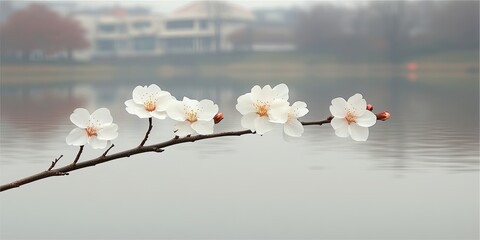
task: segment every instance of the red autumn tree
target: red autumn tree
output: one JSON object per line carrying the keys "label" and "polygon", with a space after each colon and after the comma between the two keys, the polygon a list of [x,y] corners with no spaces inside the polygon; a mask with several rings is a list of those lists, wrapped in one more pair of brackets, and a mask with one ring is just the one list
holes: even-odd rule
{"label": "red autumn tree", "polygon": [[28,7],[18,11],[11,16],[2,28],[1,34],[2,52],[6,52],[21,53],[23,57],[28,58],[33,51],[39,51],[44,55],[52,54],[62,52],[68,52],[70,57],[72,51],[78,49],[83,49],[89,46],[85,36],[85,31],[79,23],[73,19],[62,16],[43,5],[37,4],[33,4]]}

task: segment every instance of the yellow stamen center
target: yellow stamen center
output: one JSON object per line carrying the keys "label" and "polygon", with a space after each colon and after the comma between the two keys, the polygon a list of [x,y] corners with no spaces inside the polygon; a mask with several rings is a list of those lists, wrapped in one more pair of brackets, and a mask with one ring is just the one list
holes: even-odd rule
{"label": "yellow stamen center", "polygon": [[85,129],[87,133],[88,137],[97,136],[97,129],[91,126],[90,126]]}
{"label": "yellow stamen center", "polygon": [[196,122],[197,120],[197,113],[192,111],[186,113],[187,117],[187,119],[185,119],[191,123]]}
{"label": "yellow stamen center", "polygon": [[350,112],[348,112],[345,118],[346,119],[348,124],[350,124],[354,122],[356,122],[357,116]]}
{"label": "yellow stamen center", "polygon": [[264,105],[256,105],[257,110],[257,114],[262,117],[264,116],[268,116],[268,105],[262,104]]}
{"label": "yellow stamen center", "polygon": [[144,103],[144,105],[145,109],[150,112],[154,111],[156,108],[155,102],[151,100],[150,100]]}

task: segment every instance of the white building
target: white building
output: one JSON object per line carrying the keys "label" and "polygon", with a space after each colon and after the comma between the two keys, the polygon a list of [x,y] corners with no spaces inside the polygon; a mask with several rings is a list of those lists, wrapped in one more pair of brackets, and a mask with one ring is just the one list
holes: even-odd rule
{"label": "white building", "polygon": [[231,33],[247,26],[256,19],[250,11],[231,3],[215,1],[195,1],[165,17],[160,15],[152,14],[130,14],[127,10],[117,9],[106,14],[98,15],[84,15],[80,14],[76,16],[87,31],[87,37],[90,42],[90,49],[76,53],[75,58],[80,59],[88,59],[94,57],[114,57],[147,56],[167,54],[192,53],[223,51],[229,51],[233,49],[228,37]]}
{"label": "white building", "polygon": [[254,15],[248,10],[228,2],[210,1],[195,1],[180,9],[174,12],[165,19],[164,29],[160,35],[160,38],[166,53],[197,52],[226,51],[232,50],[232,45],[229,40],[229,35],[238,30],[247,26],[255,20]]}

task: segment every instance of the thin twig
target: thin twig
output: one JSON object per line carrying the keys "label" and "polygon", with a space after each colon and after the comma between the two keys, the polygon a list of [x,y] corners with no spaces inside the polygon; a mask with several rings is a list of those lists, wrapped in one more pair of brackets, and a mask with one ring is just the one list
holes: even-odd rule
{"label": "thin twig", "polygon": [[49,171],[53,169],[56,164],[63,156],[64,155],[61,155],[53,161],[52,162],[50,167],[49,167],[47,171]]}
{"label": "thin twig", "polygon": [[152,122],[152,117],[150,117],[149,120],[149,126],[144,138],[140,144],[139,147],[145,146],[144,145],[146,142],[153,127]]}
{"label": "thin twig", "polygon": [[76,157],[73,163],[73,165],[77,165],[76,164],[78,161],[83,150],[84,146],[83,144],[82,146],[80,146],[79,152],[78,152]]}
{"label": "thin twig", "polygon": [[318,125],[320,126],[324,124],[330,123],[333,118],[333,116],[330,116],[326,119],[321,121],[307,122],[301,122],[301,124],[305,126],[312,125]]}
{"label": "thin twig", "polygon": [[115,145],[114,144],[110,144],[112,145],[102,154],[102,158],[105,158],[107,154]]}
{"label": "thin twig", "polygon": [[[81,146],[74,163],[57,169],[54,171],[44,171],[28,177],[6,184],[0,186],[0,192],[3,191],[14,188],[36,181],[53,176],[68,175],[69,172],[107,162],[117,159],[128,157],[147,152],[162,152],[167,147],[188,142],[193,142],[206,139],[230,136],[240,136],[248,134],[256,134],[250,130],[243,130],[239,131],[226,132],[204,135],[200,135],[181,137],[175,137],[170,140],[156,144],[144,146],[139,146],[131,149],[116,153],[107,156],[108,150],[113,147],[113,145],[102,155],[96,158],[78,163],[76,164],[84,147]],[[308,126],[309,125],[322,125],[330,122],[334,117],[330,117],[322,121],[306,122],[302,122],[302,125]],[[377,116],[378,119],[382,119],[380,112]],[[383,117],[386,121],[387,118]]]}

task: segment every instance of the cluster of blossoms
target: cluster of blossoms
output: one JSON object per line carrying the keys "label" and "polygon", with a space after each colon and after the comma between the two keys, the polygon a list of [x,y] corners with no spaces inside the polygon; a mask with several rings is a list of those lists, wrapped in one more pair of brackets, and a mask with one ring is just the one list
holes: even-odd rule
{"label": "cluster of blossoms", "polygon": [[[151,118],[164,119],[168,117],[176,121],[175,128],[175,136],[182,137],[194,134],[213,134],[214,123],[218,123],[223,117],[223,114],[218,112],[219,108],[213,101],[205,99],[199,101],[185,97],[180,101],[153,83],[149,86],[138,86],[133,90],[131,99],[125,102],[127,112],[142,118]],[[264,134],[272,130],[276,124],[283,124],[283,130],[284,134],[295,137],[300,137],[304,131],[303,124],[297,119],[308,114],[307,103],[300,101],[294,102],[291,106],[288,101],[289,97],[289,89],[284,83],[273,87],[267,85],[262,88],[258,85],[253,87],[250,92],[240,96],[237,100],[236,108],[242,115],[241,126],[258,134]],[[88,143],[94,148],[98,149],[105,148],[110,142],[118,136],[118,126],[113,123],[113,119],[108,109],[102,107],[91,114],[85,109],[77,107],[69,118],[78,128],[72,130],[66,139],[67,145],[82,146]],[[357,141],[365,141],[368,137],[368,128],[376,123],[377,116],[367,109],[367,104],[361,94],[356,94],[347,100],[340,98],[333,99],[330,108],[331,116],[331,124],[337,136],[342,137],[350,136]]]}
{"label": "cluster of blossoms", "polygon": [[238,98],[236,108],[243,116],[241,120],[241,126],[259,134],[263,134],[272,130],[275,123],[284,124],[284,133],[291,136],[296,137],[301,136],[304,131],[303,125],[296,119],[307,114],[308,112],[306,103],[299,101],[290,106],[288,101],[289,97],[289,88],[284,84],[280,84],[272,88],[269,84],[261,88],[257,85],[252,88],[250,93],[246,93]]}

